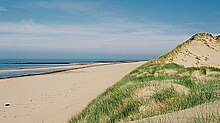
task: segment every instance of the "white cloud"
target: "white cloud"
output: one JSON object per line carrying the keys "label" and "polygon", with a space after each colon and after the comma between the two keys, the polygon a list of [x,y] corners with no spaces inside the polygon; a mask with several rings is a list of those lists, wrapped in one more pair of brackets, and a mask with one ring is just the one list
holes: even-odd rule
{"label": "white cloud", "polygon": [[216,11],[215,10],[214,15],[219,16],[220,16],[220,11]]}
{"label": "white cloud", "polygon": [[103,2],[99,1],[94,1],[88,2],[90,1],[85,2],[81,1],[38,1],[36,2],[31,2],[30,5],[36,7],[44,8],[49,9],[54,9],[69,10],[84,11],[86,11],[93,8]]}
{"label": "white cloud", "polygon": [[[26,3],[27,5],[25,6],[28,6],[32,8],[42,9],[46,9],[58,12],[58,14],[51,14],[56,18],[61,18],[69,16],[75,16],[78,18],[84,19],[87,18],[89,22],[90,21],[93,20],[110,21],[115,20],[119,18],[123,18],[122,14],[128,13],[128,10],[122,8],[116,5],[110,5],[108,6],[105,0],[85,0],[87,1],[82,0],[62,1],[57,0],[53,0],[53,1],[48,0],[46,1],[39,1],[33,2],[33,1]],[[61,15],[59,14],[62,13]]]}
{"label": "white cloud", "polygon": [[0,6],[0,13],[2,11],[3,12],[7,12],[9,10]]}
{"label": "white cloud", "polygon": [[60,25],[49,25],[41,24],[30,21],[23,21],[16,23],[0,23],[0,38],[1,36],[0,45],[0,49],[4,49],[33,50],[67,51],[74,52],[94,52],[132,54],[158,54],[165,51],[169,50],[189,37],[180,33],[185,31],[177,27],[166,24],[145,24],[141,23],[121,22],[117,22],[96,24]]}

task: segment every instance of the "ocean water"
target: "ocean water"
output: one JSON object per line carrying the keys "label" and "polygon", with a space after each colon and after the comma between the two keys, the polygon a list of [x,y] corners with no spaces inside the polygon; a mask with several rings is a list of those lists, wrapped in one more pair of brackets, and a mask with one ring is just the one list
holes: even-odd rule
{"label": "ocean water", "polygon": [[[90,62],[90,60],[78,60],[62,59],[0,59],[0,70],[11,69],[29,68],[42,67],[58,66],[71,64],[74,63],[83,63]],[[62,64],[59,63],[63,62],[62,63]]]}
{"label": "ocean water", "polygon": [[[119,62],[134,61],[132,60],[128,60],[110,59],[0,59],[0,70],[14,69],[31,68],[45,67],[60,66],[72,65],[79,64],[97,63],[100,62]],[[46,74],[51,73],[64,71],[69,69],[65,68],[53,68],[55,69],[45,70],[30,70],[13,72],[0,72],[0,79],[7,78],[17,77],[24,76],[33,75]]]}
{"label": "ocean water", "polygon": [[0,79],[7,78],[19,77],[24,76],[37,75],[46,74],[58,72],[69,70],[70,70],[72,69],[62,68],[55,68],[57,69],[42,70],[32,70],[22,71],[8,72],[3,72],[1,73],[0,71]]}
{"label": "ocean water", "polygon": [[126,60],[108,59],[0,59],[0,70],[11,69],[29,68],[42,67],[59,66],[65,65],[78,64],[94,63],[99,62],[107,62],[122,61],[126,61]]}

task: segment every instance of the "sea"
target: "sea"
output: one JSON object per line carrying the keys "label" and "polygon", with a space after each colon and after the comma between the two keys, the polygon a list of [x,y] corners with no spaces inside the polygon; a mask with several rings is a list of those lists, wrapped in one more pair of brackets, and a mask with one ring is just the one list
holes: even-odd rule
{"label": "sea", "polygon": [[35,75],[46,74],[51,73],[65,71],[69,69],[67,68],[62,68],[62,67],[44,70],[31,70],[19,71],[1,72],[1,70],[19,69],[32,68],[52,67],[57,66],[63,66],[72,65],[85,64],[96,63],[115,62],[127,62],[136,61],[140,61],[142,60],[131,59],[133,60],[125,59],[0,59],[0,79],[10,78],[26,76]]}

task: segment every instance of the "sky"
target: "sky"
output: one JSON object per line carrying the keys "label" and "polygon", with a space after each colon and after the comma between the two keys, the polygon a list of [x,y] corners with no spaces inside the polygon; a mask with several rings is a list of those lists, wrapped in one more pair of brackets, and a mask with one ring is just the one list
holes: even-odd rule
{"label": "sky", "polygon": [[214,35],[220,34],[220,0],[0,0],[0,58],[33,58],[38,59],[40,58],[81,59],[146,59],[155,58],[167,52],[179,44],[185,41],[196,33],[203,32],[208,32]]}

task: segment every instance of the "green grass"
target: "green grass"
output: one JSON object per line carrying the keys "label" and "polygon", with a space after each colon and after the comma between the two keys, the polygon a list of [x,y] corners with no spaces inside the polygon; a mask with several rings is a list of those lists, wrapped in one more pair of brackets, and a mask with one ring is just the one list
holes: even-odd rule
{"label": "green grass", "polygon": [[162,103],[167,100],[170,100],[175,97],[179,95],[178,94],[175,90],[174,88],[165,88],[167,89],[162,89],[162,90],[154,94],[152,97],[156,102],[162,102]]}
{"label": "green grass", "polygon": [[[150,62],[146,64],[139,67],[127,75],[120,81],[108,89],[91,102],[77,115],[73,117],[68,121],[71,123],[104,123],[123,122],[135,120],[166,113],[180,110],[195,106],[207,102],[211,102],[219,99],[216,93],[220,91],[219,84],[220,73],[219,69],[213,68],[204,67],[198,68],[185,68],[182,66],[175,64],[155,64],[154,62]],[[219,74],[211,76],[215,79],[207,80],[200,80],[196,79],[193,75],[194,72],[200,72],[204,76],[209,76],[206,74],[210,71],[214,71],[219,72]],[[183,93],[178,90],[176,86],[186,89],[188,93]],[[171,86],[166,83],[171,83]]]}

